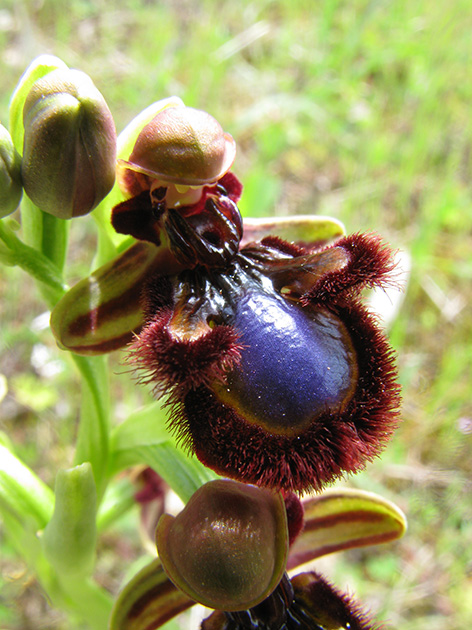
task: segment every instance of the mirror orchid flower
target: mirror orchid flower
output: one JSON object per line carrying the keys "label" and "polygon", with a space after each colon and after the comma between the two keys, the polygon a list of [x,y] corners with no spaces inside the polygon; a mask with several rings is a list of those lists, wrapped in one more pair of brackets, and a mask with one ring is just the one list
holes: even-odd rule
{"label": "mirror orchid flower", "polygon": [[111,617],[110,630],[153,630],[197,602],[216,610],[202,622],[201,630],[379,630],[381,626],[351,598],[340,591],[318,572],[311,570],[293,575],[292,570],[327,553],[396,540],[405,533],[406,523],[403,513],[392,503],[374,494],[353,490],[337,490],[300,501],[295,494],[276,492],[226,479],[219,479],[201,486],[177,516],[163,515],[158,523],[156,541],[159,556],[137,574],[119,594]]}
{"label": "mirror orchid flower", "polygon": [[[360,470],[382,450],[398,423],[399,392],[393,354],[375,317],[361,304],[362,289],[388,285],[394,268],[393,253],[376,234],[341,235],[338,222],[303,220],[310,227],[304,235],[290,241],[281,238],[290,222],[280,224],[273,235],[251,240],[261,226],[243,223],[237,205],[243,187],[230,169],[235,155],[235,141],[206,113],[179,105],[162,109],[140,132],[128,160],[119,161],[119,180],[127,198],[112,209],[113,228],[138,240],[131,248],[71,289],[52,312],[51,325],[60,346],[82,354],[100,354],[127,345],[127,361],[142,383],[149,383],[157,398],[165,393],[170,410],[169,425],[185,446],[207,466],[224,476],[266,487],[298,492],[318,490],[338,477]],[[322,224],[326,233],[316,235]]]}

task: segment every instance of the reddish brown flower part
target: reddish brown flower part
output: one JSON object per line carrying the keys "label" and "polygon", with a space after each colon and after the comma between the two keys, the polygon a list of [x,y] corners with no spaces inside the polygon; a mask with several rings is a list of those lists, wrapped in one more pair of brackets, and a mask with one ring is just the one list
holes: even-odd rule
{"label": "reddish brown flower part", "polygon": [[151,277],[143,294],[147,324],[131,347],[130,360],[141,372],[143,381],[152,382],[157,393],[170,392],[170,425],[203,463],[221,474],[258,485],[299,492],[317,489],[346,473],[354,473],[380,453],[397,425],[399,398],[393,354],[375,318],[359,302],[362,288],[388,284],[393,268],[392,252],[374,235],[352,235],[315,252],[272,237],[245,247],[222,269],[199,265],[174,277]]}
{"label": "reddish brown flower part", "polygon": [[260,604],[248,610],[239,612],[215,611],[201,624],[201,630],[384,630],[384,626],[380,625],[350,597],[334,587],[322,576],[315,572],[298,574],[290,580],[285,575],[278,587],[269,597]]}

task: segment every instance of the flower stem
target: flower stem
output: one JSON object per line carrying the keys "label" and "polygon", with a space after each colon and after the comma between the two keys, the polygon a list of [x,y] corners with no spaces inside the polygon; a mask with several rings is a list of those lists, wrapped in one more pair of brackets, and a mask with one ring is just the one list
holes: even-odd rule
{"label": "flower stem", "polygon": [[99,501],[103,494],[108,481],[107,474],[109,453],[110,417],[109,383],[108,376],[108,362],[106,357],[88,357],[71,354],[81,374],[83,383],[81,413],[74,464],[77,465],[88,461],[92,465]]}
{"label": "flower stem", "polygon": [[13,231],[4,221],[0,221],[0,238],[8,249],[2,251],[2,259],[8,264],[16,265],[20,267],[39,282],[40,289],[47,301],[49,306],[55,304],[65,292],[67,288],[62,279],[60,270],[53,261],[42,253],[24,243],[17,237]]}

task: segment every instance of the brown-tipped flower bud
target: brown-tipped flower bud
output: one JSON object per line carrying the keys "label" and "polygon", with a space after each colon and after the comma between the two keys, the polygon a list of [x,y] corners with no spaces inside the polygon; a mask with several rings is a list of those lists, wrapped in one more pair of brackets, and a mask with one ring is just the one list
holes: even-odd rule
{"label": "brown-tipped flower bud", "polygon": [[103,97],[86,74],[77,70],[59,69],[49,73],[34,83],[26,99],[23,114],[23,120],[25,129],[22,174],[25,191],[35,204],[45,211],[59,218],[67,219],[87,214],[109,193],[115,181],[116,133],[113,118]]}
{"label": "brown-tipped flower bud", "polygon": [[121,185],[126,191],[129,187],[129,172],[141,173],[159,181],[184,186],[201,186],[216,182],[229,170],[235,158],[236,144],[233,138],[223,130],[219,123],[209,113],[184,106],[164,108],[145,126],[139,135],[128,161],[119,161],[123,172]]}
{"label": "brown-tipped flower bud", "polygon": [[282,578],[285,568],[288,549],[288,535],[285,506],[280,494],[229,480],[217,480],[206,484],[194,494],[182,512],[176,518],[166,514],[160,519],[156,533],[157,543],[160,559],[171,580],[184,592],[199,603],[212,608],[229,611],[244,610],[257,604],[271,594]]}
{"label": "brown-tipped flower bud", "polygon": [[21,172],[21,158],[15,149],[10,135],[6,128],[0,124],[0,219],[14,212],[18,206],[22,195]]}

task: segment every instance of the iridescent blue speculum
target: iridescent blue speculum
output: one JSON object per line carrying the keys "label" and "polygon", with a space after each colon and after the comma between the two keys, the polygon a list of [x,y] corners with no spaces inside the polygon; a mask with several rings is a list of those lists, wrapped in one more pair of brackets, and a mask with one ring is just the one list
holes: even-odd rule
{"label": "iridescent blue speculum", "polygon": [[237,303],[229,323],[239,332],[239,342],[244,347],[240,361],[228,374],[225,383],[215,389],[218,396],[225,404],[232,405],[249,424],[260,425],[270,432],[284,435],[297,435],[328,410],[342,410],[352,397],[357,381],[357,369],[356,354],[348,332],[343,323],[326,309],[301,308],[276,294],[254,290],[246,291]]}

